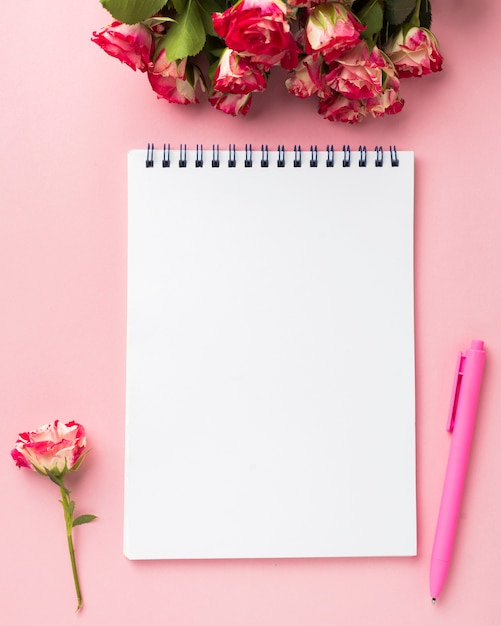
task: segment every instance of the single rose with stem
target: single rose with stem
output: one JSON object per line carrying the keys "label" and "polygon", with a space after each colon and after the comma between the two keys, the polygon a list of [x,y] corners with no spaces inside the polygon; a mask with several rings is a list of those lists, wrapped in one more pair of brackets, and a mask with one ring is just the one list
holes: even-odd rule
{"label": "single rose with stem", "polygon": [[71,493],[65,485],[65,477],[68,471],[74,472],[79,468],[87,453],[86,448],[87,443],[84,426],[72,421],[65,424],[57,420],[51,424],[47,424],[34,431],[21,433],[11,454],[17,466],[31,469],[42,475],[47,477],[59,487],[64,514],[67,539],[77,599],[77,612],[82,606],[82,596],[77,569],[73,539],[73,527],[88,523],[96,519],[95,515],[85,514],[74,518],[75,503],[71,497]]}

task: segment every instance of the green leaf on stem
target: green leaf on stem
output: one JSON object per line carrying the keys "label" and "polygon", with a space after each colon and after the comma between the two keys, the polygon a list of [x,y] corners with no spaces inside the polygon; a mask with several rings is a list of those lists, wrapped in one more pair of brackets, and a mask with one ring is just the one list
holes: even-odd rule
{"label": "green leaf on stem", "polygon": [[416,0],[387,0],[387,14],[390,24],[395,25],[401,25],[412,13],[416,6]]}
{"label": "green leaf on stem", "polygon": [[364,24],[366,28],[363,32],[362,35],[364,39],[370,39],[383,28],[383,9],[377,0],[372,0],[362,9],[358,15],[359,20]]}
{"label": "green leaf on stem", "polygon": [[151,29],[160,24],[165,24],[168,22],[174,22],[175,20],[171,18],[162,16],[155,16],[143,21],[143,24],[147,27]]}
{"label": "green leaf on stem", "polygon": [[421,2],[419,17],[420,25],[424,28],[431,29],[432,18],[431,5],[429,1],[430,0],[426,0]]}
{"label": "green leaf on stem", "polygon": [[182,13],[185,7],[187,0],[172,0],[172,4],[177,13]]}
{"label": "green leaf on stem", "polygon": [[72,525],[73,527],[92,522],[92,521],[96,519],[97,517],[96,515],[86,514],[78,516],[75,520],[74,519]]}
{"label": "green leaf on stem", "polygon": [[206,32],[201,14],[200,7],[196,0],[187,0],[184,10],[178,17],[175,23],[173,23],[159,43],[158,50],[164,49],[168,60],[173,61],[198,54],[202,49],[205,43],[206,37]]}
{"label": "green leaf on stem", "polygon": [[201,18],[203,22],[205,30],[207,34],[212,36],[216,36],[212,20],[212,14],[222,11],[223,9],[217,1],[218,0],[197,0],[199,6]]}
{"label": "green leaf on stem", "polygon": [[134,24],[142,21],[152,16],[160,10],[166,4],[167,0],[101,0],[102,5],[108,10],[115,19],[127,24]]}
{"label": "green leaf on stem", "polygon": [[69,496],[70,492],[64,485],[64,474],[58,473],[53,472],[47,468],[44,468],[46,473],[45,474],[49,479],[57,485]]}

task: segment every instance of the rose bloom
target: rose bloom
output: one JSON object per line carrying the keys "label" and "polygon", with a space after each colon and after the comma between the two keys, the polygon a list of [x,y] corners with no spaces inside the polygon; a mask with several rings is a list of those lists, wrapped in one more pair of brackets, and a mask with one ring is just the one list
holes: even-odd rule
{"label": "rose bloom", "polygon": [[[203,83],[198,68],[187,66],[187,58],[177,61],[168,61],[164,49],[160,54],[148,74],[148,78],[152,88],[157,94],[157,98],[162,98],[172,103],[182,104],[197,103],[196,92],[196,86]],[[193,69],[193,79],[190,81],[187,76],[187,69]]]}
{"label": "rose bloom", "polygon": [[58,420],[53,423],[45,425],[37,430],[20,434],[11,455],[15,461],[17,466],[29,468],[46,475],[50,473],[56,476],[64,475],[69,470],[76,470],[79,460],[83,460],[83,455],[86,445],[86,439],[85,430],[83,426],[73,421],[64,424]]}
{"label": "rose bloom", "polygon": [[383,72],[387,66],[391,66],[391,62],[375,45],[370,51],[366,42],[362,42],[337,59],[334,67],[326,76],[326,82],[333,90],[348,98],[363,99],[374,97],[382,92]]}
{"label": "rose bloom", "polygon": [[366,109],[364,100],[350,99],[335,93],[335,95],[320,100],[318,111],[325,118],[331,121],[339,121],[351,124],[359,122],[366,116]]}
{"label": "rose bloom", "polygon": [[255,91],[263,91],[266,87],[267,82],[265,74],[261,68],[246,57],[242,57],[234,51],[227,48],[222,55],[216,70],[213,83],[214,89],[221,92],[237,94],[246,94]]}
{"label": "rose bloom", "polygon": [[316,59],[311,54],[302,59],[294,70],[292,75],[285,81],[286,87],[291,94],[300,98],[306,98],[316,94],[320,97],[325,97],[330,91],[325,81],[325,76],[323,73],[323,59],[319,54]]}
{"label": "rose bloom", "polygon": [[400,112],[404,105],[404,101],[400,96],[399,91],[400,85],[400,81],[394,68],[390,65],[385,68],[384,77],[382,85],[383,89],[381,93],[376,96],[365,100],[366,112],[374,117],[380,117],[389,114],[395,114]]}
{"label": "rose bloom", "polygon": [[151,30],[142,24],[127,25],[115,20],[113,23],[97,32],[93,33],[92,41],[96,43],[107,53],[125,63],[134,70],[138,69],[144,73],[152,65],[151,60],[154,50],[154,44]]}
{"label": "rose bloom", "polygon": [[306,51],[311,54],[321,52],[327,63],[331,63],[345,52],[359,43],[360,39],[360,34],[365,28],[361,22],[342,4],[338,2],[329,2],[316,6],[310,13],[306,25]]}
{"label": "rose bloom", "polygon": [[284,60],[285,66],[289,69],[296,45],[290,31],[287,5],[281,0],[241,0],[222,13],[214,13],[212,17],[214,28],[218,36],[224,39],[228,47],[243,55],[252,57],[254,62],[261,63],[270,67]]}
{"label": "rose bloom", "polygon": [[392,61],[401,77],[410,77],[414,76],[418,77],[435,72],[441,71],[442,67],[443,59],[439,51],[438,42],[436,38],[429,30],[424,28],[412,27],[404,33],[402,29],[398,34],[387,46],[385,50]]}
{"label": "rose bloom", "polygon": [[244,116],[247,114],[250,108],[252,100],[252,94],[241,94],[225,93],[214,91],[208,99],[210,104],[216,109],[233,116],[240,114]]}

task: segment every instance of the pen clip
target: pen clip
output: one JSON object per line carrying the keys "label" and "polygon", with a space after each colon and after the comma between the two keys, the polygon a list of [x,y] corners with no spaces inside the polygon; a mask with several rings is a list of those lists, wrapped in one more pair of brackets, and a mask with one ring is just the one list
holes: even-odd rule
{"label": "pen clip", "polygon": [[461,384],[463,373],[463,366],[465,358],[466,358],[460,351],[457,358],[453,386],[446,428],[447,432],[453,432],[456,414],[458,404]]}

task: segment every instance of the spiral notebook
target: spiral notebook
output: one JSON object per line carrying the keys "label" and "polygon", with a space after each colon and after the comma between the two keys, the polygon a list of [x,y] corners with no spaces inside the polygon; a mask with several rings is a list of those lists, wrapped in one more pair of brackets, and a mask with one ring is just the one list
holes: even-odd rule
{"label": "spiral notebook", "polygon": [[413,285],[413,233],[414,155],[409,151],[311,147],[242,149],[198,146],[194,149],[149,148],[128,153],[128,311],[124,553],[130,559],[202,559],[391,556],[416,555],[415,432]]}

